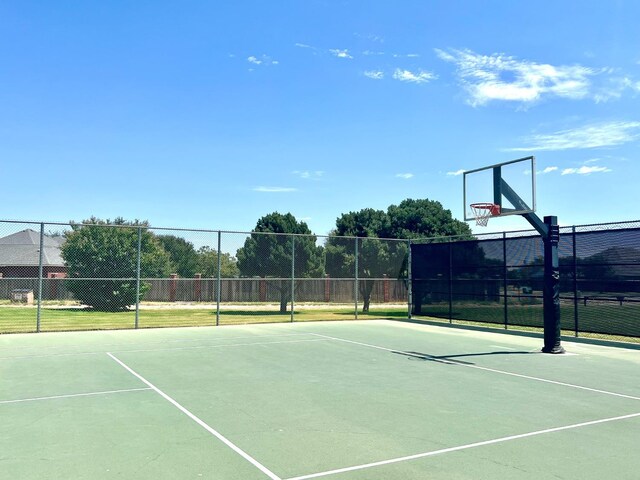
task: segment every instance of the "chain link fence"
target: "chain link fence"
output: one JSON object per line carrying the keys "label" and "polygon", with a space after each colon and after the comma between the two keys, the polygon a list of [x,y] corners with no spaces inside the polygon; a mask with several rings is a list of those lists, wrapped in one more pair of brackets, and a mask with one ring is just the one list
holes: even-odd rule
{"label": "chain link fence", "polygon": [[406,318],[409,314],[408,241],[378,239],[180,229],[154,228],[147,225],[98,225],[0,221],[0,333],[50,331],[216,325],[246,323],[357,319],[362,318]]}
{"label": "chain link fence", "polygon": [[[216,325],[245,323],[387,318],[429,317],[452,323],[476,322],[512,329],[542,329],[543,241],[533,230],[414,240],[402,240],[157,228],[146,225],[94,225],[0,221],[0,333],[22,332]],[[640,338],[640,221],[561,228],[559,248],[561,276],[561,315],[564,334],[620,339]]]}
{"label": "chain link fence", "polygon": [[[443,319],[451,323],[475,322],[501,325],[505,328],[543,329],[543,281],[544,259],[542,238],[534,231],[519,231],[462,237],[451,237],[414,241],[412,245],[413,314]],[[560,228],[559,246],[561,323],[564,334],[622,340],[640,338],[640,221]]]}

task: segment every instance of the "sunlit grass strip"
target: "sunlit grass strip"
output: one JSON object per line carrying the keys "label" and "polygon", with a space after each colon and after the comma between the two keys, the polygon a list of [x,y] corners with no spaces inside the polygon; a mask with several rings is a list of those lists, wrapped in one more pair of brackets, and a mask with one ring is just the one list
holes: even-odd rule
{"label": "sunlit grass strip", "polygon": [[[71,308],[42,308],[41,313],[41,331],[105,330],[112,329],[132,329],[135,323],[135,315],[134,311],[116,312],[100,312],[89,309]],[[188,326],[211,326],[216,324],[216,309],[185,308],[146,308],[139,311],[139,324],[140,328]],[[241,310],[236,308],[227,310],[221,309],[220,325],[259,323],[291,322],[290,312],[282,313],[276,310],[264,309],[255,309]],[[21,333],[34,332],[36,328],[36,312],[35,308],[0,307],[0,333]],[[306,309],[302,307],[295,311],[294,318],[296,322],[354,320],[354,310],[342,308],[320,308]],[[407,318],[407,310],[389,308],[373,308],[367,313],[358,312],[361,319],[382,318]]]}

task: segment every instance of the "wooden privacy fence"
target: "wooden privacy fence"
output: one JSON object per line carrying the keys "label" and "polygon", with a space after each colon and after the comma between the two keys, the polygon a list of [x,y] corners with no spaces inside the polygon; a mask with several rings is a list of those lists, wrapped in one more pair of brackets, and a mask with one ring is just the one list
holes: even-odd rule
{"label": "wooden privacy fence", "polygon": [[[143,301],[166,302],[216,302],[217,278],[180,278],[173,276],[169,278],[141,279],[142,283],[149,285],[150,289],[144,295]],[[289,297],[292,282],[290,278],[220,278],[220,301],[236,303],[257,302],[279,302],[283,293]],[[314,278],[294,279],[294,298],[296,302],[333,303],[352,303],[355,299],[355,278],[327,278]],[[362,302],[364,283],[372,282],[371,303],[406,303],[408,296],[405,280],[384,278],[358,279],[360,285],[358,297]],[[61,278],[42,279],[42,299],[46,301],[73,301],[74,297],[66,286],[67,279]],[[0,278],[0,299],[9,300],[13,290],[32,290],[37,299],[39,283],[37,278]],[[128,281],[115,278],[108,281]],[[91,282],[91,278],[80,281]]]}
{"label": "wooden privacy fence", "polygon": [[[291,289],[292,282],[290,278],[221,278],[220,283],[220,302],[279,302],[283,291],[288,296]],[[152,286],[143,299],[147,301],[216,302],[217,278],[197,278],[191,279],[171,278],[169,279],[145,279],[144,282]],[[355,280],[351,278],[330,278],[317,278],[295,279],[294,296],[296,302],[352,303],[355,298]],[[372,282],[371,303],[406,303],[408,294],[405,280],[382,278],[375,279],[359,279],[359,283]],[[357,294],[362,300],[362,292]]]}

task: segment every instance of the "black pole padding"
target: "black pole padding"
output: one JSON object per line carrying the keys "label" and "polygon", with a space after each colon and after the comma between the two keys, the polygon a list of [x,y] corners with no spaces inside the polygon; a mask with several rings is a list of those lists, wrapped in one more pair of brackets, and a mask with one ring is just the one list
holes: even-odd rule
{"label": "black pole padding", "polygon": [[543,298],[544,320],[544,346],[541,352],[556,354],[566,353],[561,344],[560,299],[560,280],[558,246],[559,242],[559,228],[556,216],[545,216],[544,222],[548,229],[547,234],[543,237],[544,241],[544,285]]}

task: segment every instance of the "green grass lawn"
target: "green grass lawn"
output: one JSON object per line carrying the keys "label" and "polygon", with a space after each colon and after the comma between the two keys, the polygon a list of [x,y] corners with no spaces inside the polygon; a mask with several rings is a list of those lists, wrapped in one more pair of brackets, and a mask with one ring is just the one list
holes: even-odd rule
{"label": "green grass lawn", "polygon": [[[640,342],[640,304],[598,304],[578,305],[578,315],[580,336]],[[41,309],[40,331],[53,331],[125,329],[135,328],[135,311],[115,312],[101,312],[69,306],[47,305]],[[142,328],[188,326],[216,326],[216,308],[186,308],[180,305],[147,305],[139,310],[138,326]],[[280,313],[274,305],[221,305],[219,325],[227,325],[251,323],[282,323],[291,321],[291,313]],[[458,324],[476,324],[503,328],[503,304],[489,302],[476,304],[454,304],[453,321]],[[295,307],[294,322],[354,320],[354,307],[343,305],[314,305],[300,304]],[[36,308],[32,306],[20,307],[0,305],[0,333],[36,332]],[[508,305],[508,328],[515,330],[542,331],[542,304],[522,305]],[[375,304],[368,313],[358,312],[358,319],[384,318],[388,319],[407,318],[407,310],[404,306]],[[448,304],[424,305],[422,315],[416,318],[434,319],[448,322]],[[574,335],[574,308],[572,304],[562,304],[561,311],[563,334],[570,336]]]}
{"label": "green grass lawn", "polygon": [[[626,303],[622,305],[613,302],[605,304],[590,303],[585,306],[582,302],[578,306],[578,328],[580,336],[600,338],[611,337],[621,337],[640,338],[640,304]],[[452,316],[454,323],[471,322],[482,324],[492,324],[498,326],[504,326],[504,305],[500,303],[487,303],[457,303],[453,305]],[[539,304],[527,305],[509,304],[507,310],[508,328],[539,331],[543,328],[543,306]],[[574,304],[566,302],[561,304],[561,323],[564,335],[574,335],[575,328],[574,311]],[[439,318],[448,321],[449,315],[449,309],[448,304],[423,305],[422,316]]]}
{"label": "green grass lawn", "polygon": [[[41,307],[40,331],[100,330],[111,329],[127,329],[135,327],[135,311],[115,312],[102,312],[77,308]],[[139,327],[211,326],[216,324],[216,309],[196,308],[181,308],[177,305],[176,308],[140,308],[139,313]],[[222,305],[219,320],[220,325],[260,323],[291,322],[290,311],[283,314],[266,306],[262,309],[254,307],[243,311],[236,306],[232,309],[226,309]],[[36,332],[37,310],[33,307],[16,307],[0,306],[0,333]],[[354,308],[306,308],[302,305],[296,307],[294,318],[295,322],[329,320],[354,320]],[[372,306],[368,313],[359,312],[358,317],[363,319],[380,318],[407,318],[407,309]]]}

